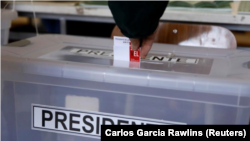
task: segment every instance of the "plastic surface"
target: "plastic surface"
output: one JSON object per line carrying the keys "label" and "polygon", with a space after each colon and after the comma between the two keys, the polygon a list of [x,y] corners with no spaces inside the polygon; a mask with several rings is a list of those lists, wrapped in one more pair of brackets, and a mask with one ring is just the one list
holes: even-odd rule
{"label": "plastic surface", "polygon": [[5,9],[6,10],[1,9],[1,45],[4,45],[8,43],[9,33],[9,29],[11,25],[11,21],[16,18],[18,17],[17,12],[13,10]]}
{"label": "plastic surface", "polygon": [[4,45],[8,43],[8,38],[9,40],[8,36],[9,38],[9,29],[8,28],[6,29],[1,29],[1,45]]}
{"label": "plastic surface", "polygon": [[[154,44],[148,56],[160,55],[166,57],[169,52],[174,53],[176,58],[198,58],[201,62],[193,64],[145,59],[139,68],[122,67],[118,67],[113,64],[112,56],[105,56],[90,54],[80,54],[69,52],[68,47],[76,47],[84,49],[89,48],[93,50],[102,50],[108,53],[112,52],[112,40],[108,39],[84,37],[79,37],[59,35],[42,35],[27,39],[32,43],[24,47],[20,47],[2,46],[2,61],[1,65],[2,89],[2,97],[1,102],[2,110],[1,119],[3,124],[1,125],[3,141],[53,141],[65,141],[72,140],[76,141],[85,140],[100,140],[100,138],[94,138],[81,134],[73,133],[68,130],[63,132],[56,129],[54,130],[42,129],[34,127],[32,121],[39,120],[32,110],[32,105],[35,104],[60,108],[67,110],[72,109],[80,112],[95,112],[99,114],[113,115],[126,118],[130,116],[134,118],[154,120],[175,124],[249,124],[250,114],[250,70],[246,67],[250,59],[250,52],[245,50],[233,50],[187,47],[181,47],[172,45],[160,44]],[[207,73],[201,73],[203,68]]]}

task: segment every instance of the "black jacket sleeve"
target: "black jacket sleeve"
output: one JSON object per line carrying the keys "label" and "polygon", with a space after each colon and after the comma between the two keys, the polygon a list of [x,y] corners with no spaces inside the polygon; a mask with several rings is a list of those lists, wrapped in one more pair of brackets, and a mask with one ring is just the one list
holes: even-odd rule
{"label": "black jacket sleeve", "polygon": [[131,38],[139,38],[141,39],[146,37],[152,34],[156,29],[159,23],[159,21],[164,12],[167,7],[168,3],[168,1],[109,1],[108,4],[112,14],[117,26],[119,27],[124,36]]}

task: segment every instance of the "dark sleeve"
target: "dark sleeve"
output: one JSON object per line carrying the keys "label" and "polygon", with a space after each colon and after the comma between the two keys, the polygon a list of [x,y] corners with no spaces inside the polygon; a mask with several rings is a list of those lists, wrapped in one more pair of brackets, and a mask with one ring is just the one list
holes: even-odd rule
{"label": "dark sleeve", "polygon": [[168,1],[109,1],[108,4],[112,14],[117,26],[119,27],[124,36],[131,38],[143,38],[148,36],[152,34],[156,29],[159,23],[159,21],[164,12],[167,7],[168,3]]}

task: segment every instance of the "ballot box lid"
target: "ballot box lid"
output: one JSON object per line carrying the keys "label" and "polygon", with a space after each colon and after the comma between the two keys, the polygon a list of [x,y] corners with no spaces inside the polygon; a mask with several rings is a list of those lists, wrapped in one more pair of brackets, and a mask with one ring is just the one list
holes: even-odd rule
{"label": "ballot box lid", "polygon": [[[11,73],[36,75],[57,78],[85,81],[90,81],[104,83],[109,83],[130,86],[134,86],[167,90],[177,90],[182,91],[204,93],[215,94],[239,97],[246,97],[250,98],[250,51],[246,51],[233,49],[225,49],[205,48],[160,44],[155,43],[149,53],[147,58],[142,60],[140,64],[125,67],[120,63],[115,62],[112,57],[113,43],[111,39],[102,38],[84,37],[61,35],[41,35],[26,39],[31,42],[24,46],[18,46],[17,42],[15,46],[11,45],[2,46],[2,73]],[[164,59],[170,51],[176,55],[171,59]],[[14,75],[3,76],[7,79],[14,79]],[[152,59],[156,56],[164,58],[159,60]],[[250,101],[243,104],[250,107]],[[102,55],[106,53],[106,57]],[[95,52],[90,53],[90,50]]]}

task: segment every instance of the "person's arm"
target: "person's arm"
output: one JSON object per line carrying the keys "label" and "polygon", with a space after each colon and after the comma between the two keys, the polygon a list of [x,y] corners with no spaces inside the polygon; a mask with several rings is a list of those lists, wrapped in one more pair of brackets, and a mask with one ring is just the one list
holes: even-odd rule
{"label": "person's arm", "polygon": [[[156,30],[159,23],[159,21],[165,10],[168,4],[168,1],[109,1],[108,4],[114,19],[122,34],[127,37],[130,38],[132,45],[133,50],[137,50],[140,44],[140,40],[142,40],[142,55],[146,55],[150,49],[153,43],[154,35],[155,30]],[[143,46],[148,46],[146,47]]]}

